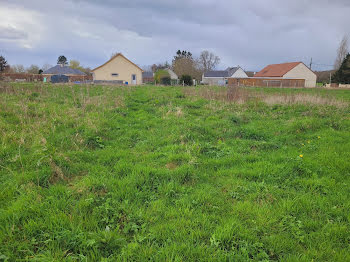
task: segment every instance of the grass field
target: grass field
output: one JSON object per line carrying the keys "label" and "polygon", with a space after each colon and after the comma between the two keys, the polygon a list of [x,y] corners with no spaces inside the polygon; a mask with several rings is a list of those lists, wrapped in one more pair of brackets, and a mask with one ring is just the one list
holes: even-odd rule
{"label": "grass field", "polygon": [[243,261],[350,261],[350,91],[342,90],[255,88],[227,90],[223,88],[193,87],[118,87],[20,84],[1,84],[0,95],[0,261]]}

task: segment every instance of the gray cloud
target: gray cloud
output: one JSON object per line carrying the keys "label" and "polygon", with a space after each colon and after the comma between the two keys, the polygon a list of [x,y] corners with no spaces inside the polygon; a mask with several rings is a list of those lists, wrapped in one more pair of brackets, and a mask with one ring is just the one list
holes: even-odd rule
{"label": "gray cloud", "polygon": [[0,41],[3,40],[17,40],[27,38],[27,33],[22,31],[18,30],[17,29],[10,26],[1,26],[0,24]]}
{"label": "gray cloud", "polygon": [[[317,64],[332,65],[338,43],[344,34],[349,33],[347,18],[350,8],[350,2],[346,0],[297,0],[291,1],[269,0],[262,1],[258,0],[247,1],[241,0],[232,1],[226,0],[151,0],[147,1],[139,0],[106,0],[102,1],[92,0],[64,0],[60,2],[36,0],[29,1],[11,0],[1,0],[0,8],[7,8],[8,19],[18,31],[2,34],[4,26],[0,23],[0,34],[14,41],[22,41],[16,47],[5,45],[5,50],[12,63],[33,63],[33,58],[38,57],[38,61],[53,63],[59,55],[64,53],[71,58],[78,59],[84,64],[93,67],[105,61],[113,51],[120,51],[140,65],[170,61],[177,49],[187,49],[198,55],[202,49],[212,50],[220,56],[222,61],[221,67],[238,64],[249,70],[258,70],[266,64],[289,61],[302,61],[306,63],[312,58]],[[21,10],[34,20],[32,27],[16,21],[16,17],[11,15],[11,10]],[[317,69],[329,69],[325,66],[315,65]]]}

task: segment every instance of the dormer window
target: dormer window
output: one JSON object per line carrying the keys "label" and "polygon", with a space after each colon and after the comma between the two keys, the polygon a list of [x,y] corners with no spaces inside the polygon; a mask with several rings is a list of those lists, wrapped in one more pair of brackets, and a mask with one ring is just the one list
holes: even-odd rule
{"label": "dormer window", "polygon": [[117,73],[112,73],[111,75],[114,77],[118,77],[120,75]]}

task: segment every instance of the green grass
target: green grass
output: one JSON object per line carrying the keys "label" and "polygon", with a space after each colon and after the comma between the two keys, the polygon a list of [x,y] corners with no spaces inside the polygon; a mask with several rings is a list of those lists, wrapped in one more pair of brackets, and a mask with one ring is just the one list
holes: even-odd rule
{"label": "green grass", "polygon": [[[267,104],[254,100],[239,104],[226,101],[208,100],[195,95],[188,95],[188,89],[180,87],[117,87],[26,84],[6,84],[7,88],[0,88],[0,261],[254,261],[350,261],[350,107],[318,104]],[[247,91],[268,95],[297,93],[321,96],[350,102],[350,91],[307,89],[274,89],[254,88]]]}

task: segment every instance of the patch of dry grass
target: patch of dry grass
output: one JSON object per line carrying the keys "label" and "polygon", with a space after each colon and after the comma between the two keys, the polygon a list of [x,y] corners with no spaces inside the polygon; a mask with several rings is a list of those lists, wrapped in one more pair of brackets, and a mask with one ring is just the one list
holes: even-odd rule
{"label": "patch of dry grass", "polygon": [[262,101],[267,104],[269,105],[282,104],[299,104],[310,105],[308,104],[317,105],[326,105],[333,106],[341,108],[345,107],[349,104],[347,102],[331,97],[324,97],[319,95],[299,94],[301,93],[297,94],[292,94],[275,95],[277,94],[271,95],[266,95],[262,96]]}
{"label": "patch of dry grass", "polygon": [[175,107],[172,103],[168,103],[170,104],[161,107],[161,111],[162,111],[163,118],[168,118],[172,116],[177,117],[175,118],[180,118],[184,116],[184,112],[182,107],[176,106]]}
{"label": "patch of dry grass", "polygon": [[302,93],[290,94],[286,93],[276,94],[269,94],[261,92],[256,92],[240,87],[232,87],[220,89],[215,89],[207,87],[203,88],[185,88],[184,91],[185,95],[191,97],[197,97],[206,99],[210,100],[214,100],[231,103],[243,104],[250,101],[262,102],[268,105],[274,105],[278,104],[285,105],[299,104],[308,105],[323,105],[334,106],[340,108],[348,107],[349,103],[343,100],[332,97],[327,97],[319,95],[313,95]]}

